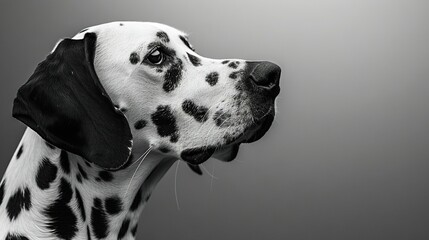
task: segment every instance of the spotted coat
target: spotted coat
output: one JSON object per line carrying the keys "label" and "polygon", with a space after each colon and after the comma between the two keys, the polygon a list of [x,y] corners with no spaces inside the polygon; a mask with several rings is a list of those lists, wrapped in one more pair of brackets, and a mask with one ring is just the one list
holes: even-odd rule
{"label": "spotted coat", "polygon": [[0,183],[0,240],[47,239],[134,239],[137,233],[138,219],[156,184],[177,159],[185,160],[194,172],[203,174],[198,165],[212,157],[228,162],[235,158],[241,143],[257,141],[269,129],[274,116],[274,100],[279,92],[280,67],[268,62],[250,62],[238,59],[219,60],[202,57],[194,49],[185,33],[164,24],[132,22],[114,22],[84,29],[71,39],[62,39],[45,60],[39,64],[29,81],[21,87],[14,102],[13,116],[28,126]]}

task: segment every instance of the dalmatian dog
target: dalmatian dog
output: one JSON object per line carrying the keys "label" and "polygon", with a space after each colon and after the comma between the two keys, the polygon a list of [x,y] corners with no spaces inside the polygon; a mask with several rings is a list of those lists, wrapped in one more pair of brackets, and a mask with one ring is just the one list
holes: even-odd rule
{"label": "dalmatian dog", "polygon": [[236,59],[218,60],[203,57],[197,54],[183,32],[163,24],[143,22],[113,22],[84,29],[72,38],[61,40],[50,54],[37,67],[29,79],[19,90],[13,106],[13,116],[28,126],[8,166],[0,185],[0,239],[10,240],[37,239],[135,239],[139,216],[155,185],[177,159],[184,161],[197,173],[201,173],[199,165],[212,157],[229,162],[236,157],[240,144],[253,142],[261,138],[270,127],[275,114],[275,99],[279,92],[280,67],[270,62],[255,62]]}

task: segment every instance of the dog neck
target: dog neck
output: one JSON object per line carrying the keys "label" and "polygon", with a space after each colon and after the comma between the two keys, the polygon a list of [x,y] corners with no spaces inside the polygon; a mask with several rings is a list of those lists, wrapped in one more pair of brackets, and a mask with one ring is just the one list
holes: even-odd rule
{"label": "dog neck", "polygon": [[115,172],[105,171],[78,156],[55,147],[44,141],[39,135],[28,127],[7,169],[2,181],[4,197],[0,196],[0,239],[4,239],[9,234],[21,235],[36,239],[90,239],[89,235],[96,239],[134,239],[140,214],[152,191],[156,184],[176,160],[153,152],[146,157],[137,170],[140,161],[136,161],[144,152],[133,152],[136,160],[124,169]]}

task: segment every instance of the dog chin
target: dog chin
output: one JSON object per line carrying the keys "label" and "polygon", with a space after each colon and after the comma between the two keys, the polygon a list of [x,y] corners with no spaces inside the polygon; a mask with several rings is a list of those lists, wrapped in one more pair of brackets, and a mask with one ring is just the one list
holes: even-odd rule
{"label": "dog chin", "polygon": [[266,116],[247,127],[243,132],[243,133],[236,137],[228,139],[226,143],[222,145],[218,146],[206,146],[202,147],[185,149],[181,154],[182,159],[190,164],[195,165],[199,165],[207,160],[212,157],[222,161],[229,162],[235,159],[237,155],[239,150],[240,144],[245,143],[251,143],[256,141],[263,137],[268,130],[271,126],[275,115],[274,111],[270,111]]}

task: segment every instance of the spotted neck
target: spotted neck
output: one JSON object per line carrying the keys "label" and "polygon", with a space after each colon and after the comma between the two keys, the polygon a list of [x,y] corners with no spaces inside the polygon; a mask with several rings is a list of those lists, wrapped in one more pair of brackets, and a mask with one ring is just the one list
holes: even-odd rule
{"label": "spotted neck", "polygon": [[[78,156],[59,149],[47,143],[35,132],[28,127],[3,177],[0,190],[0,240],[6,239],[7,235],[25,236],[37,239],[135,239],[139,217],[142,210],[156,184],[172,165],[174,159],[162,157],[160,154],[152,152],[146,157],[137,171],[138,161],[122,170],[114,172],[105,171]],[[134,156],[141,156],[144,152],[134,152]]]}

